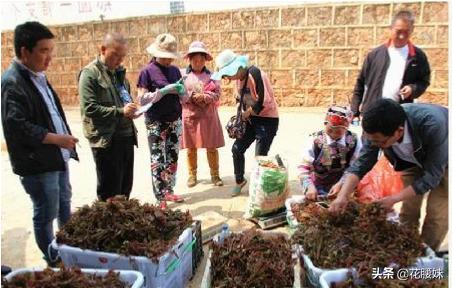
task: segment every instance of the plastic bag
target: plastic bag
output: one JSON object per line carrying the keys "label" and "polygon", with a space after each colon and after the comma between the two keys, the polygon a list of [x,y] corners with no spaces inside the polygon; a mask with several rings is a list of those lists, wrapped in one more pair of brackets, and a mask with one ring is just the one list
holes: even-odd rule
{"label": "plastic bag", "polygon": [[271,213],[285,206],[285,201],[289,193],[288,184],[288,171],[284,164],[286,161],[283,162],[280,158],[263,156],[259,156],[256,158],[257,164],[250,176],[249,195],[245,218],[259,217]]}
{"label": "plastic bag", "polygon": [[368,172],[363,178],[358,185],[357,190],[357,197],[359,202],[364,203],[368,203],[384,197],[394,195],[399,193],[404,187],[401,177],[400,173],[395,171],[390,163],[386,157],[382,156],[378,161],[371,171]]}

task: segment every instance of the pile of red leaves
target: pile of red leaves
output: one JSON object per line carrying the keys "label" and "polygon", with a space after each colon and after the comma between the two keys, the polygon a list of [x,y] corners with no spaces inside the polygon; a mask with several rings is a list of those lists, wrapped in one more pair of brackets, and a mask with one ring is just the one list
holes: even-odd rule
{"label": "pile of red leaves", "polygon": [[173,246],[184,230],[192,224],[191,214],[177,210],[163,210],[156,206],[147,204],[141,205],[138,200],[134,199],[127,200],[123,197],[116,197],[105,202],[95,201],[91,206],[85,205],[72,215],[70,221],[61,228],[56,237],[58,244],[64,244],[84,249],[137,256],[145,256],[151,259],[156,260]]}
{"label": "pile of red leaves", "polygon": [[232,288],[247,287],[264,287],[269,288],[292,287],[294,280],[294,261],[292,258],[291,245],[289,240],[283,235],[266,235],[255,230],[249,230],[239,234],[234,233],[225,239],[223,243],[212,243],[211,267],[212,275],[212,287]]}
{"label": "pile of red leaves", "polygon": [[104,276],[97,276],[93,274],[83,274],[79,268],[63,268],[58,271],[54,271],[48,268],[40,272],[27,273],[13,277],[11,281],[2,280],[2,287],[7,288],[84,288],[91,287],[100,288],[127,288],[132,286],[121,281],[117,273],[110,271]]}
{"label": "pile of red leaves", "polygon": [[353,267],[357,269],[359,277],[370,276],[373,268],[382,267],[388,267],[394,263],[402,267],[407,267],[413,264],[417,258],[423,255],[424,248],[418,230],[414,227],[408,227],[387,220],[385,210],[377,204],[359,204],[350,201],[344,213],[337,215],[329,213],[327,209],[321,209],[315,210],[314,217],[303,217],[302,224],[292,237],[293,242],[302,246],[305,252],[312,260],[314,265],[321,268],[344,268]]}

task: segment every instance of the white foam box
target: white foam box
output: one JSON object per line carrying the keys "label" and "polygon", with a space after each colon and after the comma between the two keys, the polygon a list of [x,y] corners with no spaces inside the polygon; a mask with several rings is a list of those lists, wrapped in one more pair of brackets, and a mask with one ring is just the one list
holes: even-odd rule
{"label": "white foam box", "polygon": [[193,241],[192,228],[185,229],[178,239],[177,243],[171,248],[155,262],[148,258],[143,256],[126,256],[113,253],[103,252],[77,248],[62,244],[62,245],[57,244],[55,239],[51,244],[53,248],[57,249],[64,265],[68,267],[93,268],[127,270],[132,270],[139,271],[143,274],[145,283],[143,287],[148,288],[165,288],[169,287],[174,288],[185,287],[189,279],[192,275],[192,248],[196,239]]}
{"label": "white foam box", "polygon": [[[325,272],[321,274],[319,283],[321,288],[330,288],[333,282],[337,283],[338,282],[346,281],[349,276],[349,272],[351,272],[351,275],[355,275],[351,269],[347,269],[343,268],[343,269],[332,270]],[[444,259],[432,256],[424,257],[418,258],[417,262],[411,268],[432,269],[443,269],[443,271],[446,271],[446,266],[447,264]],[[447,274],[445,272],[444,277],[447,277]]]}
{"label": "white foam box", "polygon": [[[144,278],[141,272],[136,271],[116,270],[112,272],[119,273],[119,277],[122,282],[128,284],[132,288],[142,288],[144,283]],[[37,272],[40,272],[44,270],[44,268],[22,268],[13,271],[4,277],[6,281],[10,281],[16,276]],[[103,269],[81,269],[81,272],[85,274],[94,274],[98,276],[105,276],[109,270]],[[59,271],[60,269],[55,268],[54,271]]]}
{"label": "white foam box", "polygon": [[[346,268],[330,269],[323,269],[315,266],[309,256],[301,252],[301,256],[303,260],[308,282],[312,287],[330,287],[328,286],[322,286],[320,279],[322,275],[326,273],[330,273],[327,279],[341,279],[345,277],[342,281],[347,278],[341,274],[345,271],[351,270]],[[426,256],[418,258],[415,263],[412,267],[421,268],[441,268],[444,272],[446,263],[444,259],[436,257],[434,251],[430,248],[426,246]],[[334,280],[336,281],[340,281],[342,280]]]}

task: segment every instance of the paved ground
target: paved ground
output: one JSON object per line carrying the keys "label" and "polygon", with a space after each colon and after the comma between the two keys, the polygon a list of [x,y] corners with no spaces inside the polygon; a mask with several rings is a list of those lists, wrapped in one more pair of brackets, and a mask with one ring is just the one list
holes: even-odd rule
{"label": "paved ground", "polygon": [[[1,252],[1,262],[14,268],[40,266],[46,265],[35,243],[32,231],[32,206],[29,197],[25,194],[17,176],[12,173],[7,154],[2,144],[1,163]],[[189,209],[193,216],[204,215],[208,212],[216,212],[227,218],[232,229],[237,231],[254,226],[249,222],[242,219],[247,199],[246,195],[234,198],[230,197],[229,190],[234,183],[232,161],[230,149],[232,143],[231,139],[226,138],[226,146],[220,149],[220,173],[225,183],[225,187],[214,187],[209,183],[210,177],[205,152],[198,153],[198,178],[202,182],[190,190],[186,186],[187,175],[186,154],[184,150],[180,152],[178,179],[175,192],[181,194],[186,198],[185,204],[172,204],[169,208]],[[323,125],[323,109],[302,109],[286,108],[280,110],[280,128],[271,149],[270,154],[278,153],[288,159],[290,185],[292,194],[299,193],[296,178],[296,166],[299,160],[302,147],[311,132],[321,129]],[[73,134],[80,139],[81,149],[79,149],[80,162],[70,161],[71,180],[73,191],[73,209],[91,203],[95,198],[96,177],[94,164],[89,146],[82,133],[80,114],[78,108],[65,108]],[[134,183],[132,197],[137,198],[143,202],[155,203],[155,199],[152,192],[149,168],[149,154],[143,120],[138,118],[135,122],[139,132],[139,147],[135,150]],[[190,287],[199,287],[205,263],[205,257],[192,282]],[[220,108],[220,119],[224,124],[234,112],[232,108]],[[246,154],[247,161],[246,171],[250,171],[253,164],[254,146]],[[444,249],[447,249],[447,237],[443,244]],[[277,229],[285,232],[286,227]]]}

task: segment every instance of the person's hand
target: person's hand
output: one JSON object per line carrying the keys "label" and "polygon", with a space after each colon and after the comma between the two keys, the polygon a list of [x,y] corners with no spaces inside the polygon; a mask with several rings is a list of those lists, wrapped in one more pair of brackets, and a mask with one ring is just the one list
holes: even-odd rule
{"label": "person's hand", "polygon": [[124,117],[126,117],[130,119],[132,119],[136,118],[135,112],[137,109],[137,105],[134,103],[127,103],[124,107]]}
{"label": "person's hand", "polygon": [[388,212],[392,211],[393,210],[393,206],[397,201],[391,196],[386,196],[388,197],[384,197],[376,201],[378,203]]}
{"label": "person's hand", "polygon": [[312,185],[309,185],[306,194],[305,192],[305,196],[307,200],[316,201],[317,199],[318,192],[315,186],[311,184]]}
{"label": "person's hand", "polygon": [[402,98],[401,100],[405,100],[410,98],[412,94],[412,90],[411,86],[407,85],[403,87],[402,87],[399,92],[399,94],[400,94]]}
{"label": "person's hand", "polygon": [[200,105],[204,104],[205,100],[204,102],[204,95],[201,93],[195,93],[192,95],[192,99],[195,104]]}
{"label": "person's hand", "polygon": [[185,88],[184,84],[177,82],[179,83],[176,83],[174,88],[176,91],[176,93],[180,95],[185,93]]}
{"label": "person's hand", "polygon": [[332,199],[336,198],[338,194],[342,187],[342,183],[343,182],[339,181],[337,183],[332,186],[327,196],[329,198],[327,199]]}
{"label": "person's hand", "polygon": [[338,196],[335,200],[331,202],[328,209],[330,213],[340,213],[344,211],[348,203],[348,199],[345,197]]}
{"label": "person's hand", "polygon": [[69,149],[71,150],[75,149],[75,146],[76,144],[79,140],[75,137],[71,135],[65,134],[55,134],[55,142],[54,144],[61,148]]}

